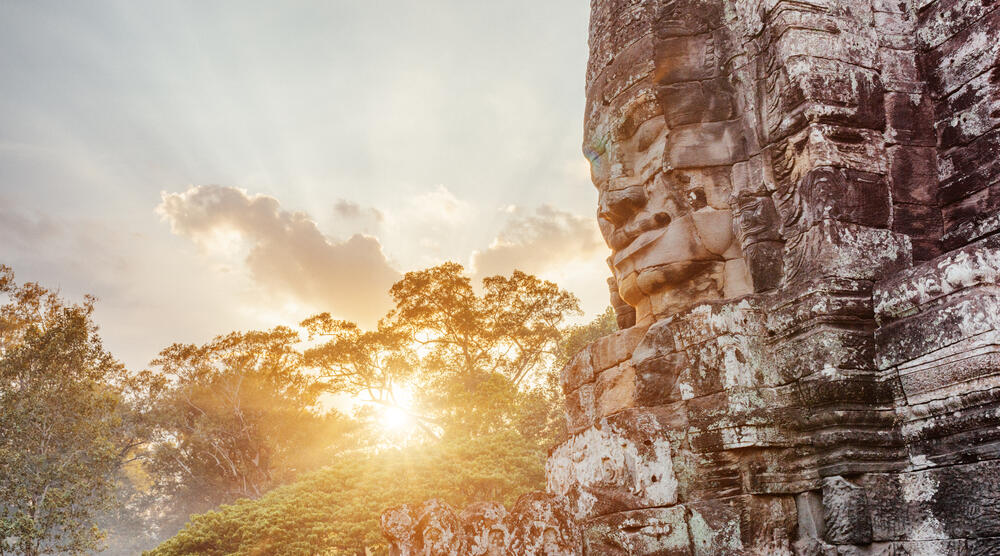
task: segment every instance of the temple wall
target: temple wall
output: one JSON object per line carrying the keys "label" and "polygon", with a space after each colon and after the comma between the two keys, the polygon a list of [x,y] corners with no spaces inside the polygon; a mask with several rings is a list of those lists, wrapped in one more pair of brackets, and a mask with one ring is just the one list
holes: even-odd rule
{"label": "temple wall", "polygon": [[931,99],[938,157],[939,198],[942,210],[945,248],[954,249],[996,230],[999,225],[994,217],[1000,208],[1000,163],[997,154],[1000,150],[1000,72],[997,65],[1000,58],[1000,7],[994,2],[969,2],[958,0],[917,0],[916,37],[920,53],[919,60]]}

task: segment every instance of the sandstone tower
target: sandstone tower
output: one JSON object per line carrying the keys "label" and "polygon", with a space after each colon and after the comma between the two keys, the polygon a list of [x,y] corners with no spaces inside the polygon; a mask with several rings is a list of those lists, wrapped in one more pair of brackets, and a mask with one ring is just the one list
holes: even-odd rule
{"label": "sandstone tower", "polygon": [[570,437],[552,453],[547,463],[548,493],[527,496],[510,512],[491,504],[468,508],[461,517],[437,502],[386,512],[384,527],[399,554],[789,555],[1000,554],[1000,3],[993,0],[592,0],[584,146],[600,196],[598,215],[610,255],[612,301],[622,330],[587,347],[562,372]]}

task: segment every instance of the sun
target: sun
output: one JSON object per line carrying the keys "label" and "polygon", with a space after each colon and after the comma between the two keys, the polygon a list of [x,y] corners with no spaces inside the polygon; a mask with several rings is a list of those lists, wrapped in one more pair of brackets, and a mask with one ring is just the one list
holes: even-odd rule
{"label": "sun", "polygon": [[407,412],[402,409],[394,407],[388,407],[383,409],[381,417],[381,425],[388,430],[401,430],[409,427],[412,423],[412,418]]}
{"label": "sun", "polygon": [[412,388],[409,385],[397,384],[393,386],[391,399],[394,405],[385,405],[381,407],[380,414],[380,424],[385,430],[394,431],[402,431],[411,428],[415,423],[412,411],[409,410],[412,406],[414,396]]}

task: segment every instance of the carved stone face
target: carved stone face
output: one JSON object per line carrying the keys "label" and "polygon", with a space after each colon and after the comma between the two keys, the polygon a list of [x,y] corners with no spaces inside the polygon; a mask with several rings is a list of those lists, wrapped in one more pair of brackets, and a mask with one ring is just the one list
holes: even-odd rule
{"label": "carved stone face", "polygon": [[688,134],[675,141],[665,119],[660,102],[650,87],[629,89],[607,104],[589,98],[590,117],[584,150],[591,162],[592,179],[599,192],[598,214],[601,231],[613,253],[609,261],[621,298],[636,310],[636,321],[642,324],[678,311],[695,302],[748,293],[745,266],[726,262],[741,259],[740,247],[736,244],[728,201],[730,185],[728,171],[711,168],[674,169],[673,158],[683,158]]}

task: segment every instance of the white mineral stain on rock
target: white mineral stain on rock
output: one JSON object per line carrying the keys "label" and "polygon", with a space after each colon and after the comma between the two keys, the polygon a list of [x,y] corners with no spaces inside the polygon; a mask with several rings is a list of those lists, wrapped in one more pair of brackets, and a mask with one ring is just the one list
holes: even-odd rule
{"label": "white mineral stain on rock", "polygon": [[924,472],[902,474],[901,476],[902,494],[905,502],[923,510],[916,519],[910,532],[911,537],[915,540],[927,540],[947,538],[943,524],[926,507],[926,503],[934,500],[937,495],[939,486],[936,480],[930,473]]}
{"label": "white mineral stain on rock", "polygon": [[686,383],[678,383],[678,387],[680,391],[682,400],[689,400],[694,398],[694,391],[692,386]]}
{"label": "white mineral stain on rock", "polygon": [[672,505],[677,501],[677,480],[672,468],[670,442],[663,435],[655,419],[647,415],[636,415],[623,425],[611,423],[606,420],[573,437],[556,449],[550,457],[546,466],[548,490],[557,495],[567,496],[572,502],[574,512],[578,519],[590,516],[597,500],[590,490],[603,489],[620,491],[634,498],[637,508]]}

